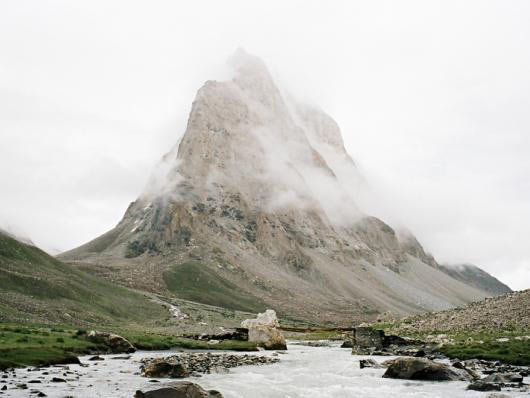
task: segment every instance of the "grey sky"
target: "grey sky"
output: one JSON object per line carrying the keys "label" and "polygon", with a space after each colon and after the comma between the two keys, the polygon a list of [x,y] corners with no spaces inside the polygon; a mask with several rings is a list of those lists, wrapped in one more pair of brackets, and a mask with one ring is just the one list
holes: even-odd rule
{"label": "grey sky", "polygon": [[372,208],[382,218],[407,225],[439,261],[475,263],[516,288],[530,288],[530,18],[530,1],[264,1],[164,1],[41,1],[9,0],[0,2],[0,225],[16,227],[47,250],[65,250],[79,245],[108,230],[118,222],[129,202],[140,193],[155,163],[181,136],[195,92],[205,80],[225,77],[224,60],[239,46],[263,58],[279,83],[299,97],[322,107],[339,122],[349,151],[382,201]]}

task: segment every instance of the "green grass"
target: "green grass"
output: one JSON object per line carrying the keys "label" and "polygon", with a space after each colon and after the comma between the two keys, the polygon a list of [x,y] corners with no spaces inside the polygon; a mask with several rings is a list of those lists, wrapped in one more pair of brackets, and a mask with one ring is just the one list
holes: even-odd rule
{"label": "green grass", "polygon": [[[147,321],[167,318],[167,309],[152,302],[144,296],[125,288],[114,285],[104,280],[79,270],[52,257],[38,248],[24,244],[0,233],[0,297],[3,303],[0,314],[0,321],[30,320],[34,322],[48,321],[53,322],[68,322],[70,318],[90,324],[102,325],[125,322],[145,325]],[[10,310],[3,311],[4,306]]]}
{"label": "green grass", "polygon": [[162,275],[168,289],[178,297],[184,299],[197,302],[236,310],[252,312],[263,312],[266,308],[265,304],[259,299],[241,290],[238,286],[223,278],[211,270],[206,266],[196,261],[191,261],[174,266]]}
{"label": "green grass", "polygon": [[461,342],[453,345],[445,345],[439,350],[450,358],[456,358],[464,360],[469,359],[478,359],[499,361],[515,365],[530,366],[530,341],[520,341],[511,339],[509,342],[502,343],[494,341],[485,342],[481,344],[476,342],[470,343]]}
{"label": "green grass", "polygon": [[[64,363],[65,360],[73,356],[108,352],[108,348],[102,345],[98,345],[86,340],[85,333],[74,328],[62,325],[52,327],[43,325],[0,324],[0,370],[12,367],[47,365]],[[153,333],[145,333],[126,331],[121,330],[116,332],[128,339],[137,349],[146,350],[166,350],[174,348],[205,350],[257,351],[257,344],[244,341],[224,341],[217,344],[210,344],[206,341],[201,341],[176,336]]]}
{"label": "green grass", "polygon": [[10,367],[45,365],[61,363],[73,355],[104,351],[105,347],[94,344],[77,335],[75,329],[52,328],[38,325],[26,326],[16,325],[0,324],[0,369],[4,369]]}

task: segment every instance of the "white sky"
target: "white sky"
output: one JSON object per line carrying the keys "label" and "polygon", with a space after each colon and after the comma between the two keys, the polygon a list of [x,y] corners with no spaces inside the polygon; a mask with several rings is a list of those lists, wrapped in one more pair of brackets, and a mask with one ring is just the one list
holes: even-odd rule
{"label": "white sky", "polygon": [[225,59],[239,46],[263,58],[279,82],[297,96],[322,107],[340,123],[347,148],[385,204],[379,216],[401,220],[441,262],[474,262],[515,288],[530,288],[530,22],[530,1],[516,1],[305,1],[85,1],[3,0],[0,6],[0,225],[18,228],[47,250],[65,250],[83,243],[112,228],[142,189],[155,163],[176,141],[183,132],[194,94],[206,79],[222,78]]}

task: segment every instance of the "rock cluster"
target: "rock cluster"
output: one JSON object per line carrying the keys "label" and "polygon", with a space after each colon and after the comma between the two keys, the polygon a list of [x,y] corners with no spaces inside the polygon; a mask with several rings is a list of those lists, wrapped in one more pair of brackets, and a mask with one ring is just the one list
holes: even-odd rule
{"label": "rock cluster", "polygon": [[248,365],[263,365],[277,363],[279,359],[266,356],[252,355],[214,354],[207,352],[203,353],[185,353],[163,358],[153,359],[143,359],[141,368],[143,376],[156,378],[163,377],[177,378],[210,373],[223,373],[227,372],[229,368]]}
{"label": "rock cluster", "polygon": [[351,344],[343,344],[343,347],[352,346],[352,355],[389,355],[410,356],[421,357],[426,355],[426,352],[432,352],[432,347],[421,341],[410,339],[392,335],[386,336],[384,331],[375,329],[368,326],[362,326],[353,329],[352,335]]}

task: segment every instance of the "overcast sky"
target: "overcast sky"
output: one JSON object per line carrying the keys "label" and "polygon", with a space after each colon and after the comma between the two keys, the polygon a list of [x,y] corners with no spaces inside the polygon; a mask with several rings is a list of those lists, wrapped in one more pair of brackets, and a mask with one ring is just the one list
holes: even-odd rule
{"label": "overcast sky", "polygon": [[111,229],[143,188],[154,165],[182,134],[194,95],[205,80],[223,78],[226,58],[239,46],[264,59],[278,82],[298,97],[319,106],[333,116],[341,127],[347,148],[382,201],[378,216],[405,223],[440,262],[474,262],[517,289],[530,288],[530,23],[530,1],[307,1],[88,1],[3,0],[0,6],[0,226],[19,229],[48,251],[71,249]]}

